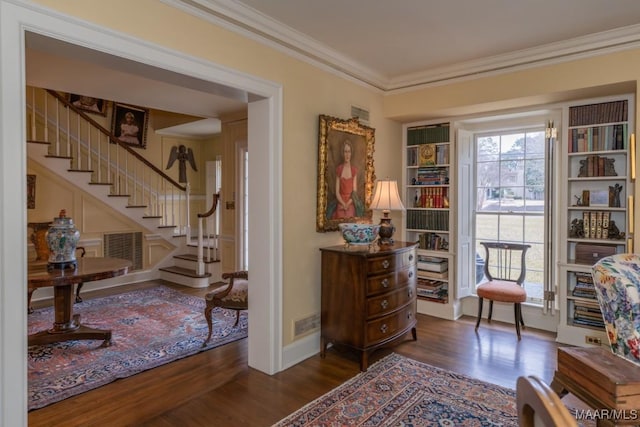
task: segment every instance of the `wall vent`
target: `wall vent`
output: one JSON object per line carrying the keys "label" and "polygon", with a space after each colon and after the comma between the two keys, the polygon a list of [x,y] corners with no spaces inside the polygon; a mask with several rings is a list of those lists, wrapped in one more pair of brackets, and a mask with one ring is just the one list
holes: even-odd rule
{"label": "wall vent", "polygon": [[133,232],[129,233],[122,233],[104,234],[104,253],[106,257],[112,257],[124,259],[131,261],[132,265],[131,270],[138,270],[142,269],[142,232]]}
{"label": "wall vent", "polygon": [[359,107],[351,105],[351,116],[352,118],[356,118],[358,119],[360,123],[367,125],[369,124],[370,115],[369,111]]}

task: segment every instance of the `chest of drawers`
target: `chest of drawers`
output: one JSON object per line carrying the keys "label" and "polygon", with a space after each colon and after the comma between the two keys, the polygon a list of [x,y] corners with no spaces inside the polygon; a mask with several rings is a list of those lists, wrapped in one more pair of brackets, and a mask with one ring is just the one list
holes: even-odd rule
{"label": "chest of drawers", "polygon": [[367,371],[369,354],[376,349],[399,341],[406,333],[411,332],[414,340],[416,339],[416,244],[396,241],[394,245],[380,248],[334,246],[321,249],[322,261],[321,338],[321,356],[324,357],[327,345],[331,343],[345,345],[361,352],[360,370]]}

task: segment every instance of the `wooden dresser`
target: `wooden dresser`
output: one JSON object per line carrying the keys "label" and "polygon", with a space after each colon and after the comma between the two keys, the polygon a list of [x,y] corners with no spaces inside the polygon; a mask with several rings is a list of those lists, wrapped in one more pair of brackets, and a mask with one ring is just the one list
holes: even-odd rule
{"label": "wooden dresser", "polygon": [[400,340],[409,330],[416,341],[416,243],[396,242],[391,246],[379,247],[375,245],[371,247],[351,246],[347,248],[343,245],[321,248],[322,260],[321,344],[321,357],[325,356],[326,347],[330,343],[340,344],[361,351],[361,370],[366,371],[368,367],[368,356],[374,350]]}

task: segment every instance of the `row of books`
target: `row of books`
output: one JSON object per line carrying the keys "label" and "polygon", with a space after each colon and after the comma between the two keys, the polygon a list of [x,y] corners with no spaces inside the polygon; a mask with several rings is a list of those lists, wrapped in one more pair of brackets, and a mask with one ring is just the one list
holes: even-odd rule
{"label": "row of books", "polygon": [[626,124],[617,124],[613,125],[594,127],[576,128],[570,129],[568,149],[570,153],[575,152],[606,151],[609,150],[622,150],[626,149],[626,142],[628,137]]}
{"label": "row of books", "polygon": [[443,167],[433,166],[431,167],[422,167],[418,168],[416,172],[415,179],[412,179],[412,183],[416,185],[444,185],[449,183],[449,171],[448,167]]}
{"label": "row of books", "polygon": [[575,304],[573,320],[574,324],[589,326],[599,328],[604,328],[604,323],[603,319],[602,314],[598,305],[592,305],[587,303],[577,302]]}
{"label": "row of books", "polygon": [[581,160],[581,168],[580,166],[578,177],[588,177],[611,176],[617,176],[614,165],[615,159],[596,155],[588,155],[585,160]]}
{"label": "row of books", "polygon": [[427,232],[419,235],[418,246],[420,249],[431,250],[448,250],[448,246],[449,242],[447,237],[437,234],[438,233]]}
{"label": "row of books", "polygon": [[628,121],[628,104],[627,100],[614,101],[594,104],[575,106],[569,108],[569,126],[583,126],[588,124],[601,123],[614,123]]}
{"label": "row of books", "polygon": [[407,228],[412,229],[448,231],[449,229],[449,211],[433,211],[413,210],[409,208],[406,212]]}
{"label": "row of books", "polygon": [[577,297],[586,298],[596,300],[597,298],[592,276],[590,273],[585,273],[577,272],[573,274],[575,274],[576,282],[574,287],[572,291],[572,296]]}
{"label": "row of books", "polygon": [[414,127],[407,129],[407,145],[417,145],[429,143],[448,142],[450,133],[449,123],[444,123],[442,124]]}
{"label": "row of books", "polygon": [[448,299],[448,288],[447,283],[441,281],[418,277],[417,282],[416,292],[417,296],[426,299],[431,300],[436,302],[447,303]]}
{"label": "row of books", "polygon": [[419,190],[416,190],[413,207],[420,208],[449,208],[449,203],[448,188],[444,187],[436,187],[432,188],[423,188]]}
{"label": "row of books", "polygon": [[583,221],[584,237],[590,239],[608,239],[610,218],[610,212],[606,211],[583,211]]}

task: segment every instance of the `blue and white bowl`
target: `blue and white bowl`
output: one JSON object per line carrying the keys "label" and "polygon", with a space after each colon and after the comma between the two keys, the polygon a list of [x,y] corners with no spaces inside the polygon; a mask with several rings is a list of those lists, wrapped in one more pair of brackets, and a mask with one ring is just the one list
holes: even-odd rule
{"label": "blue and white bowl", "polygon": [[346,243],[352,245],[367,245],[372,243],[378,236],[379,228],[380,228],[379,224],[351,223],[342,223],[338,225],[341,232]]}

